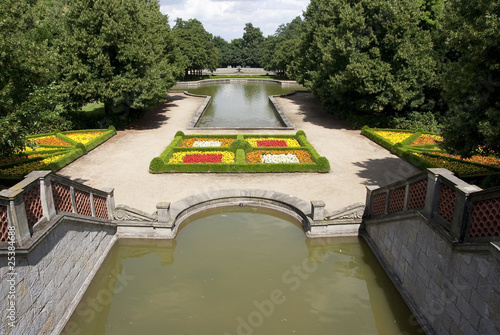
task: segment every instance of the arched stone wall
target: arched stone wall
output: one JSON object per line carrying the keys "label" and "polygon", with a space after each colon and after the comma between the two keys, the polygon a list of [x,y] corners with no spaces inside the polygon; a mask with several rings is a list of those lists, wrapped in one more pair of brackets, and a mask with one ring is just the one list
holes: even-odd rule
{"label": "arched stone wall", "polygon": [[273,191],[256,189],[232,189],[228,190],[220,190],[192,195],[170,204],[170,216],[173,221],[173,235],[175,236],[181,223],[193,215],[214,208],[234,206],[242,206],[259,207],[276,210],[294,218],[301,223],[305,233],[310,230],[310,225],[311,203],[291,195]]}

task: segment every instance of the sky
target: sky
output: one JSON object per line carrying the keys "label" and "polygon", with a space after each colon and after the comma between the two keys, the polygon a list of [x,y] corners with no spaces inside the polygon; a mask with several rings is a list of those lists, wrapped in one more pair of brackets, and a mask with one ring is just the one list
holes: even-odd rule
{"label": "sky", "polygon": [[168,15],[170,27],[173,27],[177,18],[181,18],[186,21],[190,19],[197,19],[202,23],[206,31],[210,33],[214,36],[219,36],[229,42],[233,39],[242,38],[244,31],[245,23],[251,23],[255,27],[261,29],[264,37],[274,34],[279,26],[291,22],[296,16],[302,16],[302,12],[306,10],[310,0],[160,0],[161,12]]}

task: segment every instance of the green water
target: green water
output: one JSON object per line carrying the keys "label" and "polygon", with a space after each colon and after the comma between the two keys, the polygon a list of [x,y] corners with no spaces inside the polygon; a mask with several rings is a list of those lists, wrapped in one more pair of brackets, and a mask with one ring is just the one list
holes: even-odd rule
{"label": "green water", "polygon": [[251,128],[256,127],[283,127],[277,116],[269,100],[269,95],[279,95],[289,93],[295,90],[304,90],[303,86],[282,86],[276,83],[254,82],[237,82],[235,83],[222,83],[204,84],[194,88],[190,88],[179,86],[175,89],[183,89],[195,94],[208,95],[212,97],[211,101],[199,122],[197,127],[220,127],[224,128],[239,127]]}
{"label": "green water", "polygon": [[242,210],[225,211],[197,217],[182,228],[174,241],[122,240],[115,246],[67,325],[63,334],[135,334],[210,335],[259,334],[266,335],[295,334],[327,335],[338,334],[420,334],[411,313],[363,240],[356,238],[334,238],[306,239],[302,229],[286,218],[275,214]]}

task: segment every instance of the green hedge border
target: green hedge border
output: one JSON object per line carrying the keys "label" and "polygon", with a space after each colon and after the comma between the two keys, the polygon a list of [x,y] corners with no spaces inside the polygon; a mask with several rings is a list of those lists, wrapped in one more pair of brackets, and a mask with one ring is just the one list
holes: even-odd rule
{"label": "green hedge border", "polygon": [[[63,156],[56,161],[52,162],[42,169],[56,171],[67,165],[106,141],[116,134],[116,130],[112,125],[107,129],[92,129],[78,130],[63,132],[56,130],[52,133],[39,134],[27,137],[30,139],[34,139],[45,136],[54,136],[70,144],[70,146],[44,145],[40,145],[40,149],[33,151],[36,153],[42,154],[42,156],[33,158],[28,158],[11,163],[1,165],[0,169],[6,169],[14,167],[18,165],[25,164],[45,159],[51,157],[63,154]],[[104,132],[102,135],[85,144],[80,143],[73,140],[64,134],[79,133],[85,133],[87,132]],[[10,185],[19,181],[24,177],[12,177],[0,176],[0,182]],[[22,153],[19,155],[24,155],[28,156],[29,154]]]}
{"label": "green hedge border", "polygon": [[[450,161],[460,162],[461,164],[472,165],[485,168],[495,172],[488,174],[458,175],[461,177],[481,177],[493,174],[500,174],[500,168],[473,162],[469,162],[449,157],[445,157],[433,154],[434,151],[443,152],[445,151],[435,149],[435,146],[431,145],[422,145],[415,147],[410,147],[410,144],[414,142],[418,137],[425,134],[428,135],[440,135],[435,133],[424,132],[420,129],[415,131],[407,130],[389,129],[371,128],[365,125],[362,129],[361,134],[387,149],[392,153],[404,159],[408,162],[420,169],[424,170],[428,168],[435,168],[440,167],[429,163],[418,156],[415,153]],[[414,133],[414,134],[400,143],[394,144],[373,131],[386,131],[399,132]]]}
{"label": "green hedge border", "polygon": [[[320,156],[307,139],[306,135],[303,131],[299,131],[294,135],[284,135],[280,134],[276,135],[258,134],[236,135],[213,134],[209,135],[200,134],[190,135],[185,135],[182,131],[178,131],[173,140],[165,150],[151,161],[149,169],[150,173],[171,173],[175,172],[186,173],[205,172],[228,173],[274,173],[297,172],[315,172],[326,173],[330,171],[330,165],[328,160],[324,157]],[[255,150],[274,150],[278,151],[299,150],[304,150],[311,154],[314,163],[284,163],[280,164],[246,163],[246,154]],[[168,161],[175,152],[180,152],[183,151],[200,151],[204,152],[221,151],[229,151],[235,153],[235,163],[190,163],[168,164]],[[283,147],[252,147],[244,138],[256,138],[254,137],[267,138],[288,138],[295,139],[299,142],[300,147],[287,148]],[[236,139],[227,147],[179,147],[182,140],[190,138],[231,138]]]}

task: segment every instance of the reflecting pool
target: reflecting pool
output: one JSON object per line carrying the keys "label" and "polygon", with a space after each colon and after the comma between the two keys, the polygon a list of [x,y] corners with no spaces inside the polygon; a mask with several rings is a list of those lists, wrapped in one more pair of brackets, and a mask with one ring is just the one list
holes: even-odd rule
{"label": "reflecting pool", "polygon": [[115,246],[68,323],[63,334],[191,334],[198,335],[259,334],[263,335],[296,334],[330,335],[335,334],[419,334],[419,329],[410,311],[363,240],[356,238],[330,238],[308,239],[296,222],[273,212],[238,208],[199,215],[183,226],[175,240],[167,241],[141,240],[120,240]]}
{"label": "reflecting pool", "polygon": [[303,86],[299,85],[293,85],[281,86],[280,84],[272,82],[234,82],[230,83],[226,82],[203,84],[197,87],[190,87],[176,86],[175,89],[181,89],[194,94],[207,95],[212,97],[211,101],[202,117],[196,127],[216,127],[225,128],[242,127],[246,128],[273,127],[283,127],[269,99],[269,96],[285,94],[299,90],[305,90]]}

